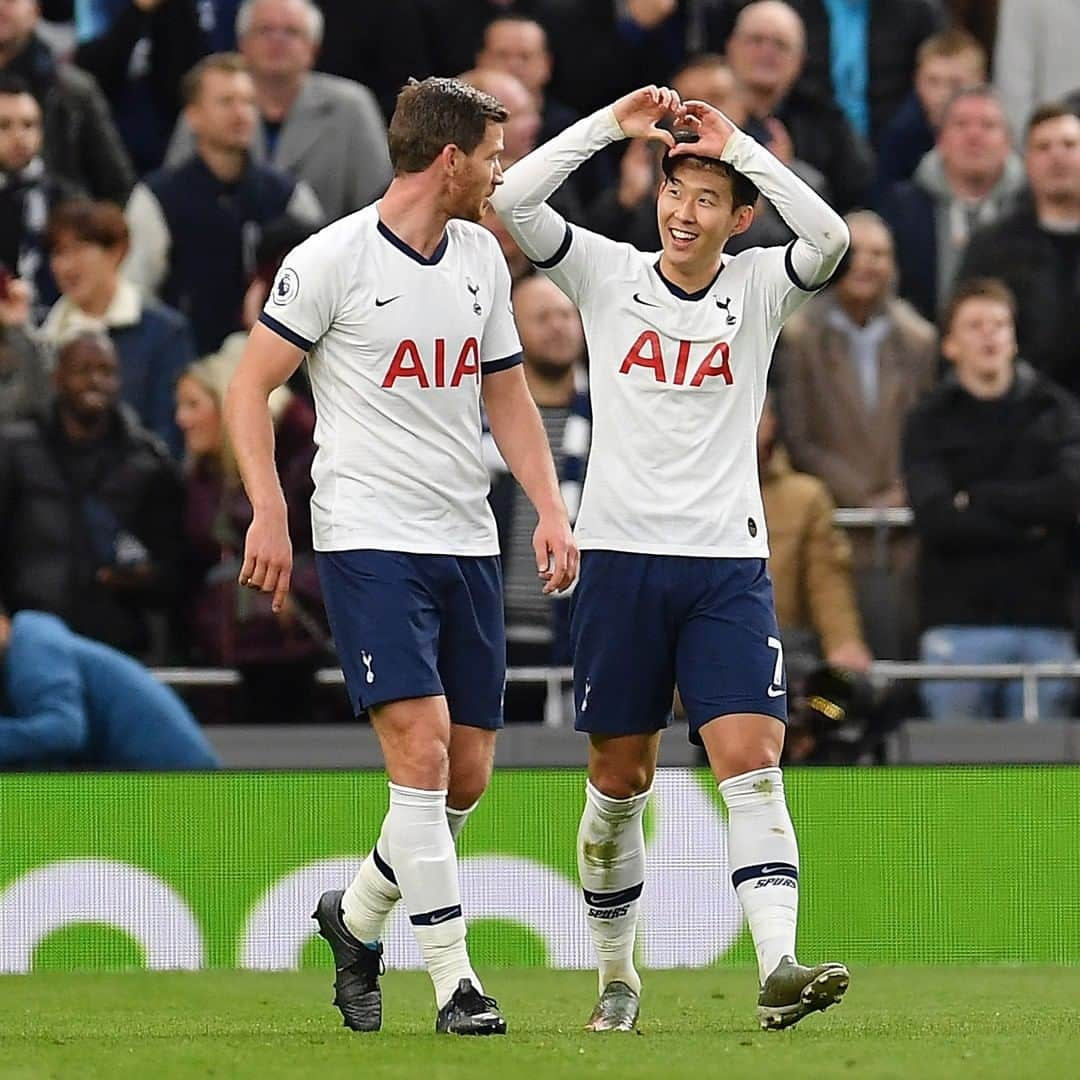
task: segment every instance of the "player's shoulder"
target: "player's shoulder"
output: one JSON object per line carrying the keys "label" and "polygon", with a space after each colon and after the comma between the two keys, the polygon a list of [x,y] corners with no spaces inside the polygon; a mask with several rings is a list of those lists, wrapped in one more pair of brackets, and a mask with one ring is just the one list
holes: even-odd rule
{"label": "player's shoulder", "polygon": [[451,219],[447,224],[447,234],[451,241],[463,251],[477,253],[485,256],[491,256],[504,259],[497,239],[491,231],[477,223],[461,219]]}
{"label": "player's shoulder", "polygon": [[337,220],[323,227],[297,245],[286,258],[286,265],[323,278],[330,277],[356,262],[370,246],[378,220],[375,206],[371,205]]}

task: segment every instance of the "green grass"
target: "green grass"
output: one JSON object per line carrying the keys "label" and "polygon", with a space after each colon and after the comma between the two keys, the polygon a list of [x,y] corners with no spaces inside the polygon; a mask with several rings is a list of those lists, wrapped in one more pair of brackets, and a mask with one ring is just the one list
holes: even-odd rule
{"label": "green grass", "polygon": [[748,969],[648,972],[640,1035],[586,1036],[580,1029],[595,997],[594,975],[540,970],[489,971],[485,988],[498,997],[511,1026],[506,1039],[469,1040],[434,1035],[430,984],[421,973],[391,973],[385,980],[385,1029],[379,1036],[359,1036],[343,1030],[330,1003],[329,977],[321,972],[267,974],[240,972],[67,974],[54,971],[0,978],[0,1078],[136,1077],[161,1080],[179,1077],[337,1078],[405,1077],[423,1080],[480,1080],[498,1070],[501,1080],[586,1076],[589,1080],[692,1077],[889,1078],[1017,1077],[1072,1074],[1080,1025],[1080,967],[877,967],[856,969],[844,1004],[785,1033],[762,1033],[753,1015],[754,978]]}

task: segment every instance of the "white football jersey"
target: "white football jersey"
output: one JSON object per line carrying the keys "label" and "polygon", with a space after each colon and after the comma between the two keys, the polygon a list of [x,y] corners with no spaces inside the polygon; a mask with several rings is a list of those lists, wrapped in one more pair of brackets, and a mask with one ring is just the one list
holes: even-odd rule
{"label": "white football jersey", "polygon": [[782,324],[812,293],[796,283],[787,248],[753,249],[726,259],[711,285],[691,295],[663,279],[656,254],[646,254],[583,229],[567,226],[565,241],[555,257],[537,265],[579,306],[588,346],[593,425],[589,463],[575,532],[580,548],[644,553],[713,557],[768,557],[768,543],[757,468],[756,435],[773,349]]}
{"label": "white football jersey", "polygon": [[314,546],[320,552],[368,548],[420,553],[483,556],[499,553],[495,523],[487,501],[489,475],[481,456],[480,378],[520,363],[521,350],[510,305],[510,277],[496,240],[485,228],[462,221],[450,221],[438,249],[426,260],[380,222],[377,203],[329,225],[290,252],[277,276],[259,321],[307,352],[317,418],[312,515]]}

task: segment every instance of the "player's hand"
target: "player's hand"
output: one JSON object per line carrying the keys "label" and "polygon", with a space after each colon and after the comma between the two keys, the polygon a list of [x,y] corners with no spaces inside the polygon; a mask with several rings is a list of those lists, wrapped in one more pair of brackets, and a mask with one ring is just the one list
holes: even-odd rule
{"label": "player's hand", "polygon": [[546,595],[567,590],[577,578],[579,554],[568,519],[564,513],[541,516],[533,537],[533,543],[539,577],[545,582],[542,592]]}
{"label": "player's hand", "polygon": [[696,142],[679,142],[672,150],[672,155],[689,154],[712,158],[720,158],[730,136],[738,130],[737,126],[721,111],[702,101],[692,100],[682,103],[678,120],[678,125],[692,128],[699,137]]}
{"label": "player's hand", "polygon": [[257,511],[246,534],[244,558],[238,580],[241,586],[273,594],[272,609],[274,613],[281,613],[289,588],[292,564],[292,552],[288,532],[286,511],[283,503],[280,509]]}
{"label": "player's hand", "polygon": [[617,100],[613,106],[615,117],[625,135],[632,138],[657,139],[672,148],[676,144],[672,133],[656,126],[659,122],[669,117],[677,120],[682,114],[680,101],[677,93],[669,88],[651,85],[632,92]]}

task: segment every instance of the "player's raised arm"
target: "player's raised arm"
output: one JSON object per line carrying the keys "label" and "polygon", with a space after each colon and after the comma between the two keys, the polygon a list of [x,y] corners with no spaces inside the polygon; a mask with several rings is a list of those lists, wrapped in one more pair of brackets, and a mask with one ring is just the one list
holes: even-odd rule
{"label": "player's raised arm", "polygon": [[726,162],[754,183],[775,208],[797,237],[790,250],[788,267],[806,290],[816,289],[828,281],[847,249],[850,237],[846,223],[825,201],[757,141],[737,128],[722,112],[703,102],[689,100],[682,105],[682,117],[699,137],[696,141],[678,143],[671,152],[673,157],[684,154],[717,158]]}
{"label": "player's raised arm", "polygon": [[569,235],[567,224],[559,214],[546,205],[546,201],[578,166],[609,144],[630,137],[657,138],[669,146],[674,144],[673,135],[657,126],[660,121],[679,112],[679,100],[675,92],[665,87],[650,86],[637,90],[574,124],[506,170],[502,185],[491,199],[492,205],[525,254],[541,267],[558,256]]}
{"label": "player's raised arm", "polygon": [[303,360],[304,351],[258,322],[252,331],[237,369],[231,381],[225,400],[225,420],[243,482],[254,513],[246,538],[244,558],[239,578],[239,584],[273,594],[272,607],[275,612],[281,611],[288,591],[292,561],[291,545],[288,534],[286,503],[275,466],[273,426],[268,401],[271,392],[286,382]]}

